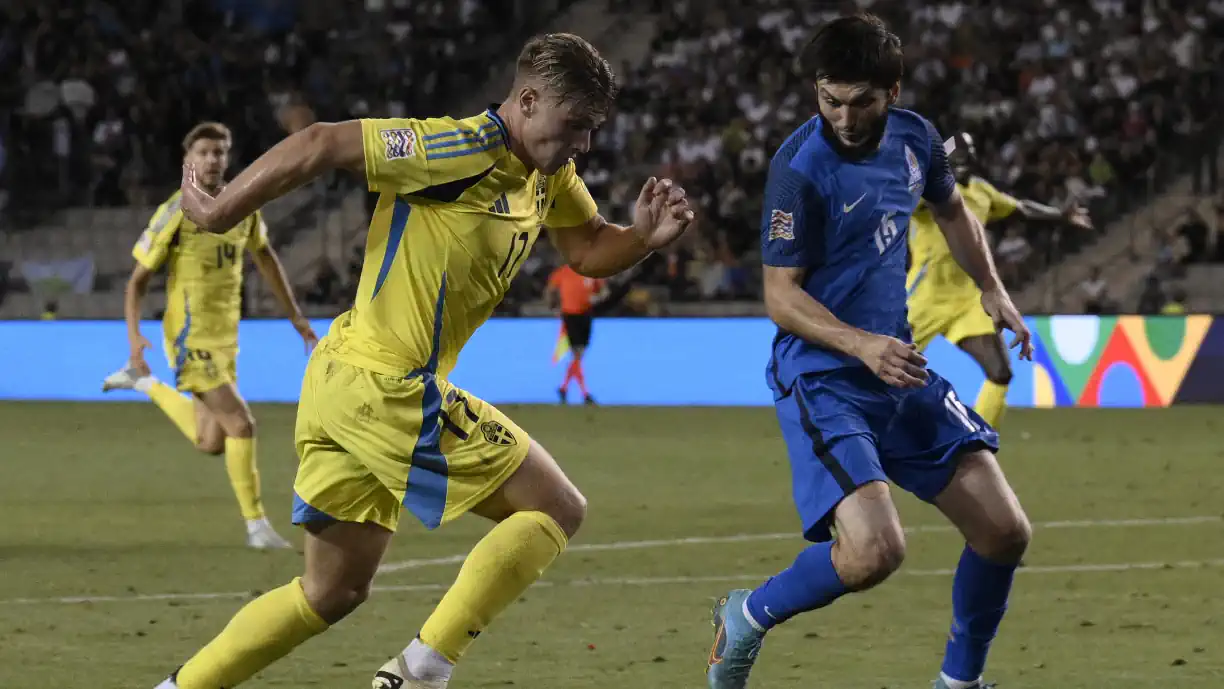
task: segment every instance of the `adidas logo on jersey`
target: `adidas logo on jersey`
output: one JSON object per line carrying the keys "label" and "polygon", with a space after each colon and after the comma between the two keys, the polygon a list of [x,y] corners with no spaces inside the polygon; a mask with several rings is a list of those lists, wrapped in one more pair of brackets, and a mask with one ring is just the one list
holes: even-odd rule
{"label": "adidas logo on jersey", "polygon": [[505,214],[510,214],[510,209],[507,197],[505,193],[502,193],[488,209],[490,213]]}

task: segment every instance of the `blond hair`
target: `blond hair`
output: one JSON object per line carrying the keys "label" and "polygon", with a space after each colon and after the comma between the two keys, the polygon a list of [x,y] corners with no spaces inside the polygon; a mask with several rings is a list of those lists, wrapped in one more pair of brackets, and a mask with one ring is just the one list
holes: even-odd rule
{"label": "blond hair", "polygon": [[193,127],[184,138],[182,144],[184,152],[188,152],[195,143],[200,140],[214,140],[232,144],[232,134],[230,129],[225,125],[219,122],[201,122]]}
{"label": "blond hair", "polygon": [[537,80],[558,102],[572,105],[575,112],[586,114],[605,114],[610,108],[619,89],[616,77],[609,64],[592,44],[579,36],[568,33],[548,33],[531,38],[522,49],[517,61],[518,80]]}

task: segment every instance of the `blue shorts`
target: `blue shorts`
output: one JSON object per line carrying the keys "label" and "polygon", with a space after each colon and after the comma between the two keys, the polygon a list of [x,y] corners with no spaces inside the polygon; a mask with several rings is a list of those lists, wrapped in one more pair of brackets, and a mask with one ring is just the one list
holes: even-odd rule
{"label": "blue shorts", "polygon": [[930,503],[949,484],[960,456],[976,449],[998,450],[998,434],[978,414],[959,401],[950,383],[932,371],[926,387],[914,389],[891,388],[864,367],[803,375],[797,379],[789,394],[775,403],[792,470],[793,495],[807,540],[817,542],[830,540],[834,509],[844,498],[866,483],[886,480]]}

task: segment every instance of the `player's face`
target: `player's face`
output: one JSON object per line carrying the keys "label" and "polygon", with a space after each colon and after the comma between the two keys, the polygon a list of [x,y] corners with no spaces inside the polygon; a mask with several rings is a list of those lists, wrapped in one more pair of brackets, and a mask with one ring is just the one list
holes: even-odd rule
{"label": "player's face", "polygon": [[819,111],[824,120],[830,124],[838,141],[849,150],[871,144],[877,140],[886,122],[888,107],[895,102],[899,91],[899,84],[890,89],[877,88],[866,82],[852,83],[833,82],[822,78],[817,84]]}
{"label": "player's face", "polygon": [[221,183],[225,172],[229,164],[230,142],[223,140],[203,138],[194,141],[185,156],[185,161],[195,167],[199,181],[206,187],[218,187]]}
{"label": "player's face", "polygon": [[550,175],[555,173],[574,157],[587,152],[590,148],[593,133],[603,121],[603,114],[577,111],[572,104],[560,103],[554,98],[533,89],[524,89],[531,92],[519,101],[524,115],[520,138],[530,164],[544,174]]}

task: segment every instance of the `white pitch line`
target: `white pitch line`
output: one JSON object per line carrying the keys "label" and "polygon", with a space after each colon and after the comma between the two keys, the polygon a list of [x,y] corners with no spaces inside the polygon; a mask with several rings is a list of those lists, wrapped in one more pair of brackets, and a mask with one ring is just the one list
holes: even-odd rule
{"label": "white pitch line", "polygon": [[[623,577],[576,579],[558,582],[542,581],[535,583],[531,588],[561,588],[619,586],[652,586],[712,583],[756,582],[767,578],[770,574],[739,574],[731,575],[654,577]],[[237,592],[137,594],[125,596],[86,596],[0,599],[0,606],[51,604],[129,603],[138,602],[244,599],[253,597],[253,591]],[[1149,570],[1224,568],[1224,558],[1191,561],[1111,563],[1043,566],[1026,566],[1016,571],[1021,574],[1108,573]],[[380,585],[372,587],[372,591],[384,593],[444,591],[451,586],[447,584]],[[954,575],[954,569],[903,570],[899,573],[906,576],[923,577],[944,577]]]}
{"label": "white pitch line", "polygon": [[[706,536],[669,539],[626,541],[590,544],[577,544],[569,547],[566,552],[597,552],[648,549],[686,545],[715,544],[797,539],[801,536],[794,532],[778,533],[740,534],[724,536]],[[1034,524],[1035,528],[1050,529],[1124,527],[1161,526],[1181,526],[1224,522],[1224,517],[1210,515],[1172,518],[1151,518],[1096,520],[1073,520],[1051,521]],[[379,573],[389,573],[427,567],[462,563],[467,558],[467,553],[434,558],[411,559],[405,561],[386,563],[380,566]],[[947,524],[936,524],[905,528],[906,533],[936,533],[953,532],[955,528]]]}

